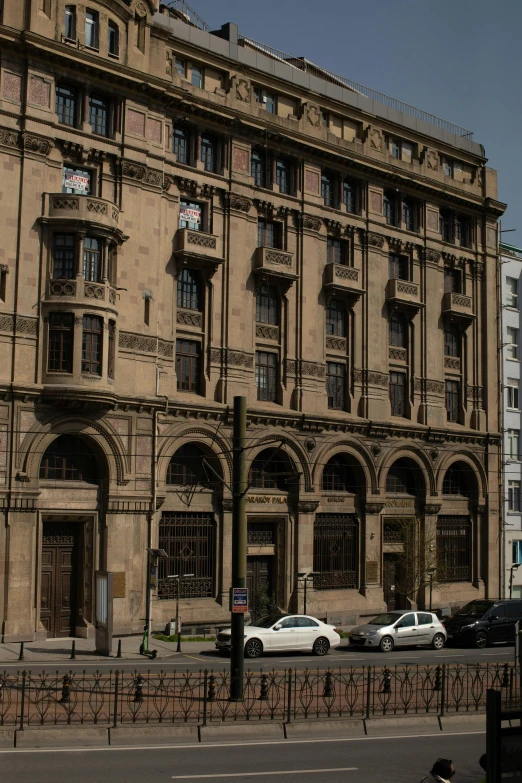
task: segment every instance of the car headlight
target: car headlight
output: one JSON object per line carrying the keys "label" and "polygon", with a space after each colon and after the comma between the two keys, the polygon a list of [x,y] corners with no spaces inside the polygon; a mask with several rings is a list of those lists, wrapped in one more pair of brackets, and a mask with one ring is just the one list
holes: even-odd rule
{"label": "car headlight", "polygon": [[372,631],[370,631],[366,632],[366,636],[373,636],[377,634],[379,632],[376,630]]}

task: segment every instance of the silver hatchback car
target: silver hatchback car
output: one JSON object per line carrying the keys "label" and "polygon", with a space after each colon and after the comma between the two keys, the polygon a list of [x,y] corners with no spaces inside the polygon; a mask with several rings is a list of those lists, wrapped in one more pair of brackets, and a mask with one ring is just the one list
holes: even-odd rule
{"label": "silver hatchback car", "polygon": [[383,652],[391,652],[395,646],[420,645],[429,645],[436,650],[440,650],[445,646],[447,635],[444,627],[435,614],[428,612],[398,611],[392,611],[377,616],[368,622],[353,629],[350,633],[350,645],[361,647],[368,647],[379,648]]}

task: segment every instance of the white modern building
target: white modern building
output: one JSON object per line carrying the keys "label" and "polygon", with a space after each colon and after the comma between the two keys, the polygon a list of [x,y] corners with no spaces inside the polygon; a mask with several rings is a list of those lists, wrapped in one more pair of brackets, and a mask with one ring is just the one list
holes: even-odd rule
{"label": "white modern building", "polygon": [[521,426],[521,360],[522,354],[520,340],[522,325],[521,321],[522,269],[522,249],[503,243],[501,247],[502,271],[502,312],[503,350],[502,361],[504,412],[504,480],[503,484],[504,496],[504,597],[522,598],[522,452],[520,440]]}

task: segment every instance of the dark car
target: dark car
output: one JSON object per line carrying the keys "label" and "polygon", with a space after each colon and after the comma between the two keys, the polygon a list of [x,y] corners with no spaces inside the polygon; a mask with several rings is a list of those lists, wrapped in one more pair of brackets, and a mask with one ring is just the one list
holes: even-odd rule
{"label": "dark car", "polygon": [[444,621],[444,625],[448,638],[448,644],[486,648],[489,644],[508,643],[515,643],[515,624],[518,620],[522,629],[522,600],[514,600],[502,599],[498,600],[484,599],[478,599],[472,601],[463,607],[452,617]]}

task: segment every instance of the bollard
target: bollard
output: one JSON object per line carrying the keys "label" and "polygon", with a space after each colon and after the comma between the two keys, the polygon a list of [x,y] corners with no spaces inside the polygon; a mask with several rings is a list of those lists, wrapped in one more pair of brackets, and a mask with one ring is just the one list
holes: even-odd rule
{"label": "bollard", "polygon": [[435,691],[440,691],[441,689],[442,675],[442,670],[440,665],[437,665],[435,672],[435,679],[433,689]]}
{"label": "bollard", "polygon": [[503,673],[501,681],[501,688],[508,688],[509,686],[509,664],[505,663],[503,667]]}
{"label": "bollard", "polygon": [[23,661],[24,659],[24,642],[21,642],[20,644],[20,648],[18,660]]}
{"label": "bollard", "polygon": [[262,673],[261,676],[260,694],[259,699],[261,701],[268,701],[268,679],[267,675]]}
{"label": "bollard", "polygon": [[214,701],[216,694],[216,683],[215,676],[211,672],[208,679],[208,692],[207,697],[208,701]]}
{"label": "bollard", "polygon": [[121,639],[118,640],[117,658],[121,658],[122,656],[121,643]]}
{"label": "bollard", "polygon": [[386,667],[383,672],[383,686],[382,693],[391,694],[391,673],[390,668]]}
{"label": "bollard", "polygon": [[134,702],[140,703],[143,702],[143,687],[144,681],[141,675],[138,675],[134,682],[135,686],[135,691]]}
{"label": "bollard", "polygon": [[76,657],[75,640],[72,641],[70,660],[74,660]]}
{"label": "bollard", "polygon": [[325,680],[323,692],[323,697],[327,698],[332,696],[333,689],[332,688],[332,675],[329,669],[325,675]]}
{"label": "bollard", "polygon": [[59,703],[65,704],[70,702],[70,678],[68,674],[63,676],[62,687],[62,693],[61,698]]}

